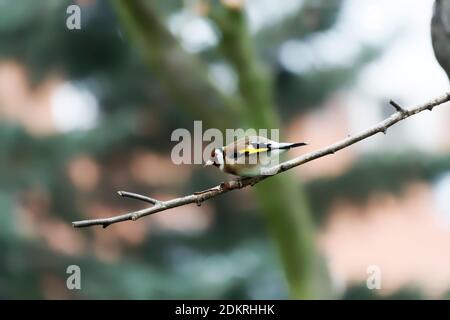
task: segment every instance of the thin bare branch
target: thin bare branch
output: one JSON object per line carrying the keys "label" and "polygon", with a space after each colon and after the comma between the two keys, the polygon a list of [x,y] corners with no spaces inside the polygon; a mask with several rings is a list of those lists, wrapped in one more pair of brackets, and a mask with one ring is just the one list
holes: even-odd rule
{"label": "thin bare branch", "polygon": [[125,192],[120,192],[121,195],[149,202],[155,205],[151,207],[137,211],[109,218],[86,220],[73,222],[73,226],[77,228],[100,225],[105,228],[110,225],[116,223],[131,220],[136,220],[142,217],[173,208],[194,203],[198,205],[207,200],[230,191],[254,185],[272,176],[291,169],[295,167],[303,164],[334,153],[358,142],[368,138],[378,133],[386,133],[388,128],[401,121],[425,110],[431,110],[435,107],[444,103],[450,101],[450,92],[444,95],[426,103],[409,109],[404,109],[394,102],[392,105],[396,108],[397,112],[374,126],[353,136],[349,136],[344,139],[326,147],[303,155],[282,163],[266,171],[265,175],[249,178],[240,178],[229,181],[208,189],[186,196],[165,201],[160,201],[141,195]]}

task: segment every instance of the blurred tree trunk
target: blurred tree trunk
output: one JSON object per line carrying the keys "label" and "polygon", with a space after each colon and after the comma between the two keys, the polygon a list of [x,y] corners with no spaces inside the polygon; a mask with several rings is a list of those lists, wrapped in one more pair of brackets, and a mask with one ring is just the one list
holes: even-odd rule
{"label": "blurred tree trunk", "polygon": [[[235,101],[221,95],[205,78],[200,67],[193,57],[183,52],[171,35],[164,28],[151,8],[143,5],[140,1],[126,1],[116,0],[119,14],[132,36],[137,36],[144,44],[151,66],[166,84],[170,92],[174,91],[180,93],[173,96],[181,105],[185,104],[192,105],[193,115],[202,114],[201,120],[208,122],[209,126],[233,128],[243,124],[252,128],[282,129],[272,100],[272,84],[269,74],[259,62],[253,50],[244,13],[240,8],[231,9],[218,4],[211,10],[211,16],[222,32],[221,50],[239,76],[239,95]],[[280,255],[291,298],[298,299],[318,298],[319,290],[322,298],[329,291],[328,278],[315,254],[314,229],[307,202],[301,185],[289,174],[283,174],[271,178],[254,187],[259,203],[265,214],[266,222]],[[214,103],[222,107],[219,119],[223,125],[217,125],[217,121],[206,117],[211,113]],[[175,54],[178,58],[175,66],[173,60],[167,60]],[[199,93],[207,95],[208,99],[204,99]],[[185,82],[180,79],[189,75]]]}
{"label": "blurred tree trunk", "polygon": [[[202,119],[205,124],[215,128],[224,129],[230,126],[239,107],[237,101],[223,95],[210,83],[204,67],[196,57],[185,52],[171,35],[152,8],[140,1],[128,1],[116,0],[115,2],[119,16],[131,37],[140,45],[146,59],[154,72],[155,76],[158,76],[168,91],[168,95],[183,109],[189,114],[198,119]],[[222,117],[217,117],[216,112],[220,113]]]}

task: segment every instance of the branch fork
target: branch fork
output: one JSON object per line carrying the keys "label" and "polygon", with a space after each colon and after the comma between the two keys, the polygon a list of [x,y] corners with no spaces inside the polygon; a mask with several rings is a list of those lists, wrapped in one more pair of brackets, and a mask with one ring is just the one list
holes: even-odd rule
{"label": "branch fork", "polygon": [[73,227],[78,228],[100,225],[104,228],[112,224],[130,220],[134,221],[142,217],[173,208],[182,206],[193,203],[200,205],[207,200],[228,192],[254,185],[270,177],[325,156],[331,155],[356,143],[366,139],[380,132],[386,134],[388,128],[409,117],[426,110],[432,111],[434,107],[438,106],[450,101],[450,92],[442,96],[421,105],[408,109],[407,110],[391,99],[390,103],[396,111],[394,114],[375,125],[355,135],[349,135],[345,138],[329,146],[311,152],[281,163],[267,170],[264,175],[248,178],[238,178],[190,195],[165,201],[162,201],[139,194],[123,191],[117,192],[121,196],[140,200],[152,204],[152,206],[138,211],[107,218],[78,221],[72,223]]}

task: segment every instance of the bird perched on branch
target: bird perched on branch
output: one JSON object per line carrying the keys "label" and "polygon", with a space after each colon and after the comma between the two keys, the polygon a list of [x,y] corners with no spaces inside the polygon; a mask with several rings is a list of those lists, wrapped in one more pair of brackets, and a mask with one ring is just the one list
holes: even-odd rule
{"label": "bird perched on branch", "polygon": [[435,55],[439,63],[445,71],[450,80],[450,0],[435,0],[433,14],[431,25],[431,31],[432,43]]}
{"label": "bird perched on branch", "polygon": [[211,153],[211,158],[206,162],[205,166],[215,166],[224,172],[243,177],[250,177],[264,174],[264,169],[267,169],[275,165],[279,155],[293,148],[308,145],[304,142],[296,143],[285,143],[273,141],[261,136],[247,136],[236,141],[226,146],[214,149]]}

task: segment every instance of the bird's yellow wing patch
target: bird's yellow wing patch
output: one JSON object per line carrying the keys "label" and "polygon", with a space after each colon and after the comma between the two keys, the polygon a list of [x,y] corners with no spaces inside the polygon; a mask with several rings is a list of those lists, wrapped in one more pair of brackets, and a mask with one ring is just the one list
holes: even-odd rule
{"label": "bird's yellow wing patch", "polygon": [[265,152],[269,150],[268,148],[258,148],[248,147],[248,148],[240,150],[238,151],[242,154],[246,154],[245,153],[249,154],[253,154],[258,153]]}

